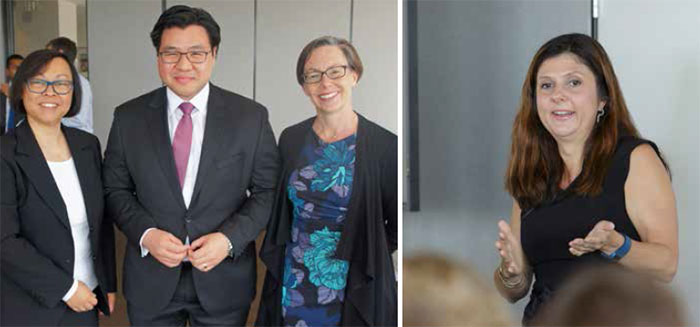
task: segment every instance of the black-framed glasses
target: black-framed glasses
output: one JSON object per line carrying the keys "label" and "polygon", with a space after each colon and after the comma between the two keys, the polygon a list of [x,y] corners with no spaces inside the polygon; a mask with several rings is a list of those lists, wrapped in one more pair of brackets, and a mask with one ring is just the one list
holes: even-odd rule
{"label": "black-framed glasses", "polygon": [[314,84],[320,82],[324,74],[329,78],[335,80],[344,77],[346,73],[348,66],[344,65],[339,66],[333,66],[322,72],[316,71],[305,73],[303,76],[304,83],[309,84]]}
{"label": "black-framed glasses", "polygon": [[40,79],[31,79],[27,81],[27,89],[33,93],[42,94],[47,91],[48,87],[51,86],[55,94],[61,95],[65,95],[71,92],[73,88],[73,81],[68,80],[64,80],[48,81]]}
{"label": "black-framed glasses", "polygon": [[190,63],[197,64],[205,62],[209,53],[211,52],[211,50],[207,51],[201,50],[194,50],[185,52],[173,51],[167,51],[159,52],[158,54],[161,59],[164,63],[171,64],[175,64],[179,62],[182,55],[185,55],[190,62]]}

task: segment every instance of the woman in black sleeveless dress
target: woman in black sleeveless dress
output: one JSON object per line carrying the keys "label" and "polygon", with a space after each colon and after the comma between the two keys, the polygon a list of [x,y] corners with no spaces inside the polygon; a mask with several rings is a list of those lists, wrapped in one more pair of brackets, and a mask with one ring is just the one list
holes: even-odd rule
{"label": "woman in black sleeveless dress", "polygon": [[530,300],[525,310],[523,322],[526,326],[570,274],[587,264],[619,264],[634,271],[650,274],[660,280],[670,281],[676,273],[678,257],[678,239],[675,201],[667,166],[655,144],[640,138],[628,111],[609,58],[600,44],[589,36],[578,34],[557,36],[542,46],[533,58],[523,86],[521,104],[513,126],[511,154],[506,177],[506,188],[514,199],[510,224],[499,221],[499,238],[495,243],[502,260],[494,273],[494,281],[500,293],[513,303],[528,294],[534,277]]}

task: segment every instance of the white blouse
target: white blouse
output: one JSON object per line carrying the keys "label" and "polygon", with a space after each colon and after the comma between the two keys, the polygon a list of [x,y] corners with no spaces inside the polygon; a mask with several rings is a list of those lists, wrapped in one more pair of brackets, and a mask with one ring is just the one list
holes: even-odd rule
{"label": "white blouse", "polygon": [[82,281],[91,290],[97,287],[98,283],[94,270],[92,255],[92,251],[89,239],[89,227],[86,209],[82,192],[77,172],[72,157],[71,159],[61,162],[55,162],[47,161],[49,167],[60,192],[62,198],[66,207],[70,224],[74,247],[74,268],[73,273],[74,283],[62,299],[65,301],[69,300],[77,290],[78,281]]}

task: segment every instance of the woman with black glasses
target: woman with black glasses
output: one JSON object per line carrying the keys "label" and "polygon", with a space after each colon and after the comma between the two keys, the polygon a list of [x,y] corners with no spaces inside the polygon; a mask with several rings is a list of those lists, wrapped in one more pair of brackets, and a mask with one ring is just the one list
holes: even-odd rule
{"label": "woman with black glasses", "polygon": [[26,116],[26,120],[11,133],[1,137],[1,260],[2,274],[1,283],[0,324],[16,326],[98,326],[98,309],[107,315],[113,310],[116,290],[114,236],[112,224],[103,215],[103,201],[101,177],[101,153],[98,139],[91,134],[61,125],[61,118],[77,115],[80,107],[81,91],[78,73],[63,54],[47,50],[39,50],[27,56],[15,75],[10,92],[10,100],[13,108]]}
{"label": "woman with black glasses", "polygon": [[302,51],[298,59],[296,72],[298,82],[316,109],[316,115],[283,131],[279,144],[283,168],[273,212],[260,257],[268,268],[257,325],[272,326],[388,326],[397,324],[397,305],[396,282],[391,257],[397,246],[397,137],[355,112],[352,105],[352,91],[362,75],[363,66],[355,49],[347,40],[326,36],[311,41]]}

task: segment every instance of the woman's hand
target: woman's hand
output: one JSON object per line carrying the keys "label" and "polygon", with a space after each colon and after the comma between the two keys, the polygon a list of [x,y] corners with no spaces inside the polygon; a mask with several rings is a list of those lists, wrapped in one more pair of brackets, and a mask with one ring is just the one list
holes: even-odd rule
{"label": "woman's hand", "polygon": [[[116,293],[112,292],[111,293],[107,293],[107,297],[109,312],[111,315],[113,312],[115,307],[116,297]],[[100,311],[99,314],[100,316],[104,316],[104,313]]]}
{"label": "woman's hand", "polygon": [[498,221],[499,233],[499,237],[495,244],[502,261],[501,263],[500,272],[505,279],[514,279],[518,276],[524,277],[525,267],[524,255],[520,241],[516,238],[511,229],[509,224],[502,220]]}
{"label": "woman's hand", "polygon": [[97,298],[95,294],[82,282],[78,280],[78,286],[76,291],[70,299],[66,303],[73,311],[78,312],[84,312],[92,310],[97,303]]}
{"label": "woman's hand", "polygon": [[600,220],[592,229],[585,238],[577,238],[569,242],[569,250],[573,255],[580,256],[587,253],[594,252],[599,250],[607,254],[610,254],[619,248],[624,242],[624,236],[615,231],[615,227],[612,222],[605,220]]}

